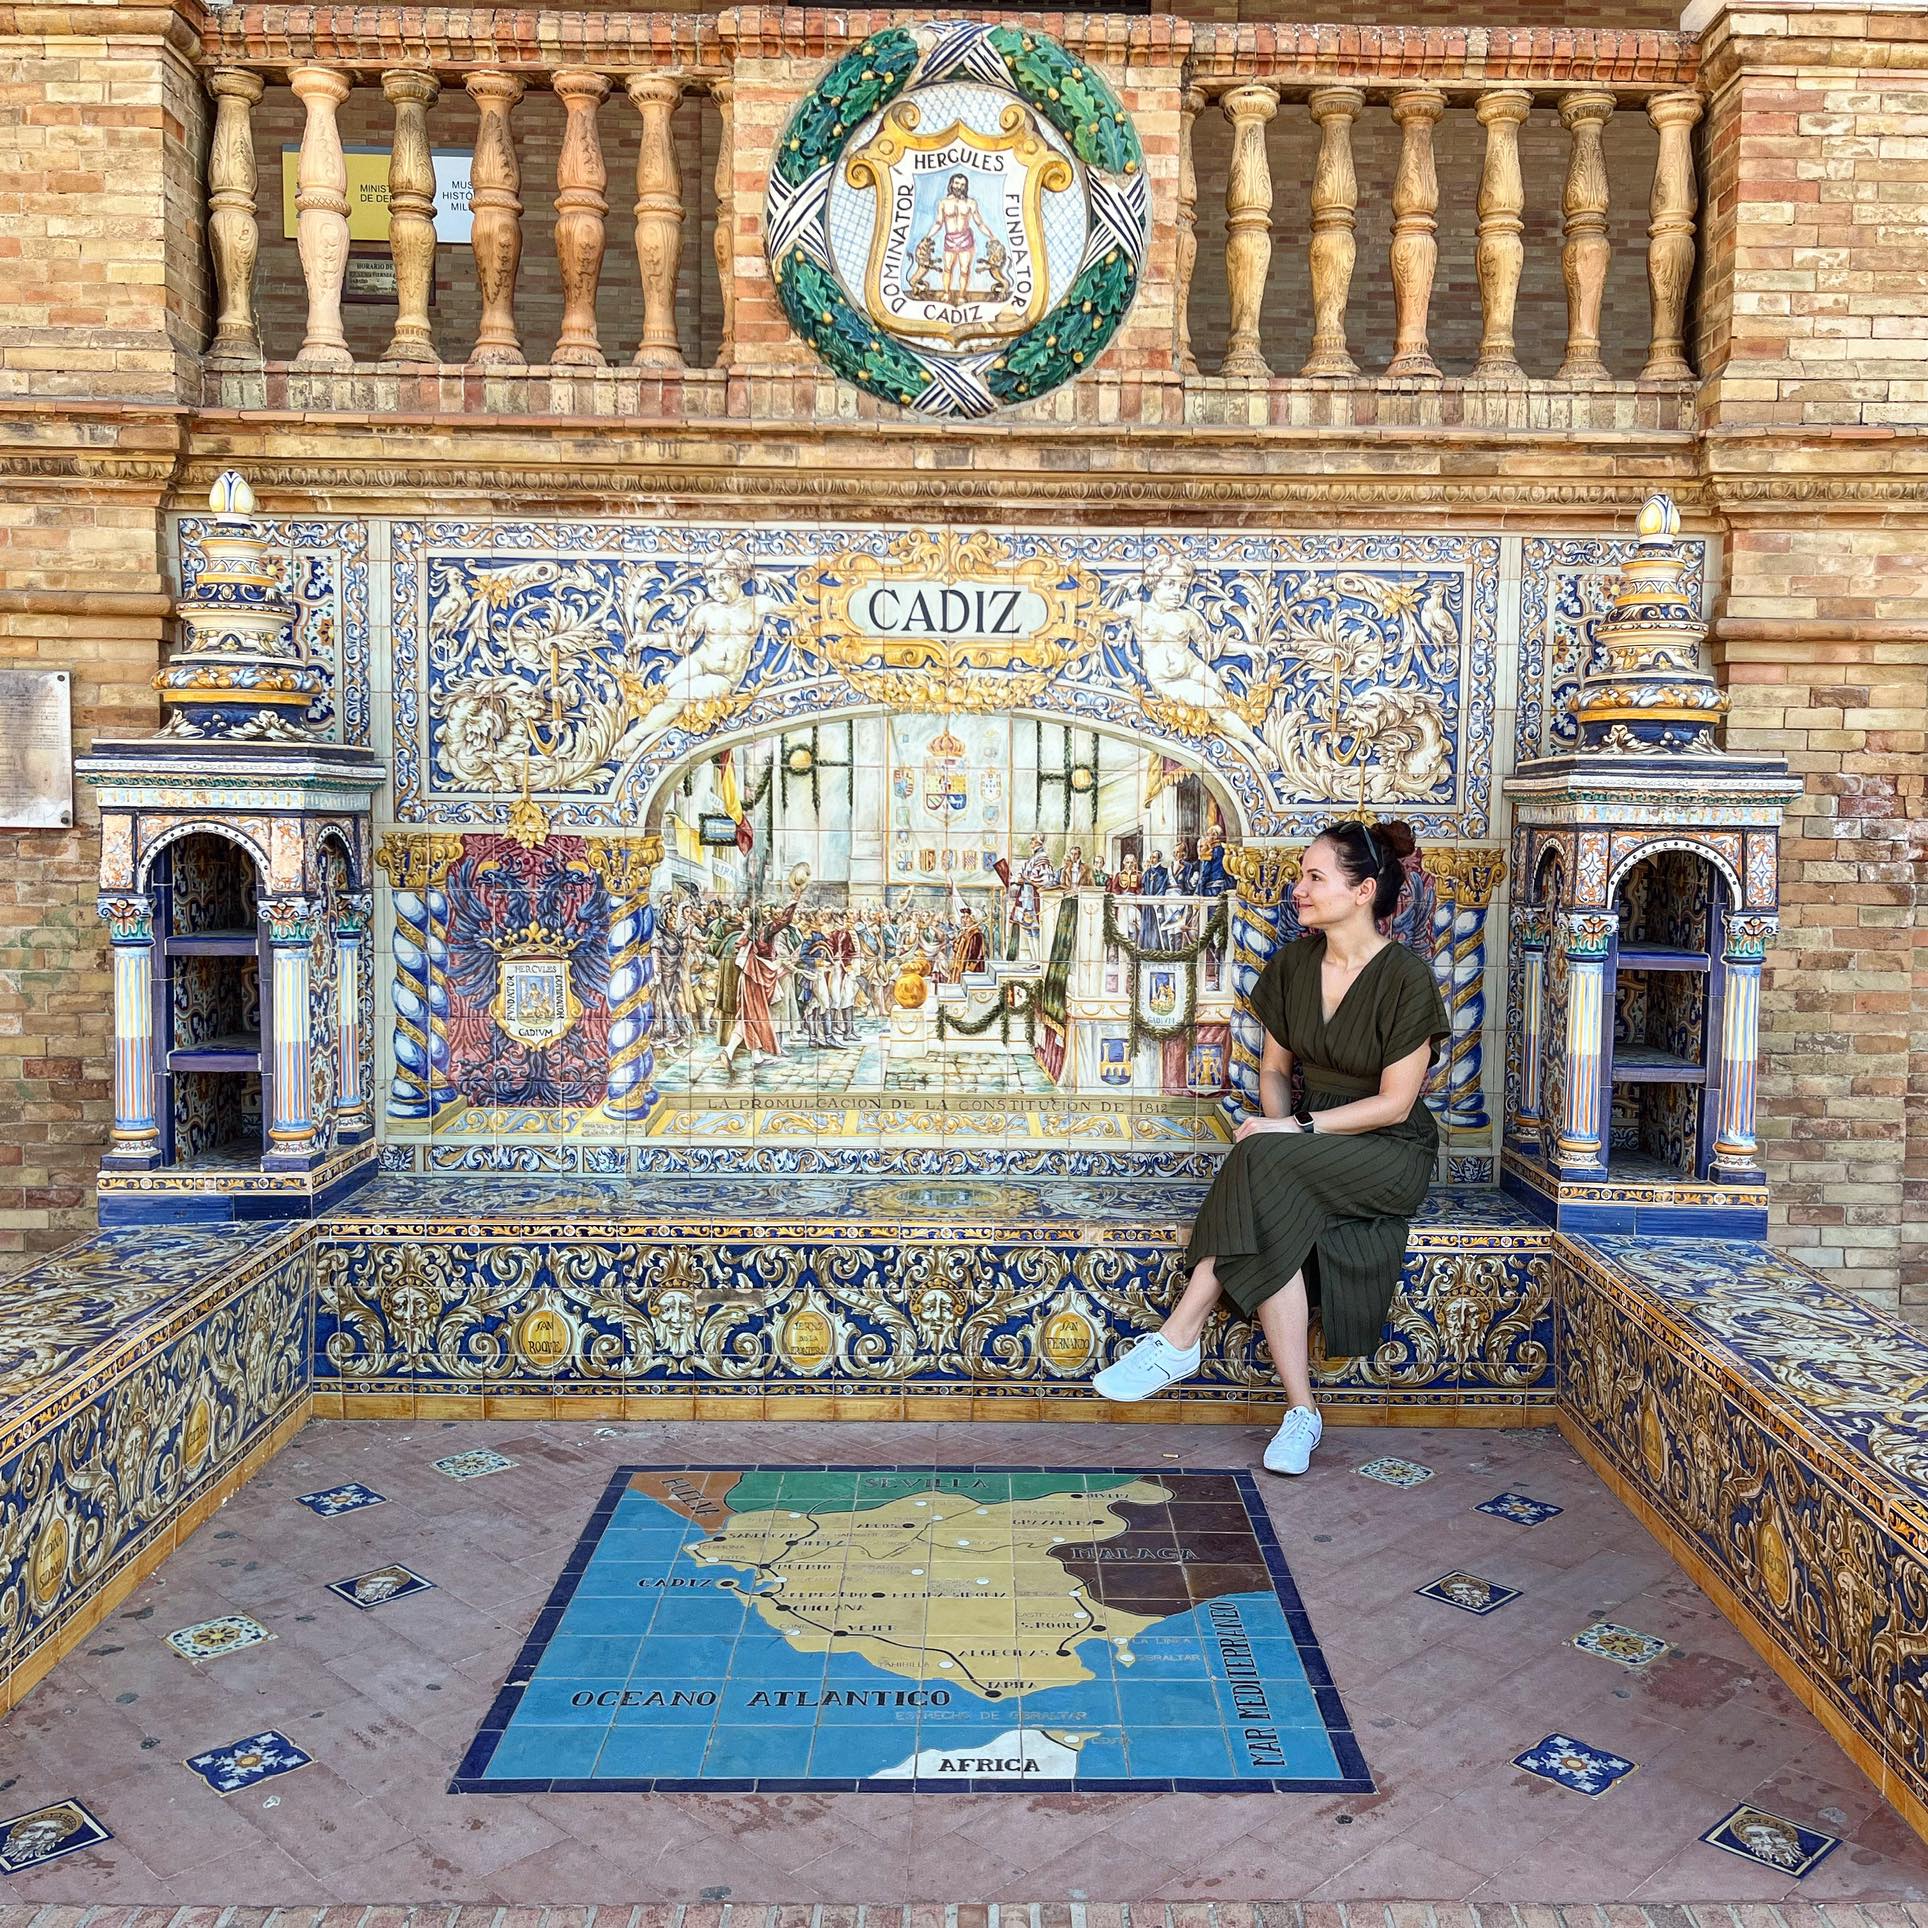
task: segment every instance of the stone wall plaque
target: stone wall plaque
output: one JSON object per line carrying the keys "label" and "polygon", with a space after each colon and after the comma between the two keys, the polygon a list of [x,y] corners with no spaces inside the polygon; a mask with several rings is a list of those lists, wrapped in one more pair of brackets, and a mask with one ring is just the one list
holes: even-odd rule
{"label": "stone wall plaque", "polygon": [[0,668],[0,828],[52,829],[71,826],[73,819],[71,707],[70,672]]}

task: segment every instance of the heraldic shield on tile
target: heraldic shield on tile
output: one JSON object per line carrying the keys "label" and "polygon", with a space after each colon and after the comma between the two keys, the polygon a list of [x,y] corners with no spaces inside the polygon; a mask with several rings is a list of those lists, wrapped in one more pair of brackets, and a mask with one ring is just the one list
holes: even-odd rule
{"label": "heraldic shield on tile", "polygon": [[766,240],[773,273],[790,322],[839,375],[883,399],[932,414],[974,416],[1042,394],[1089,368],[1122,321],[1136,291],[1149,219],[1142,153],[1131,120],[1104,79],[1049,36],[1012,27],[953,22],[888,27],[871,36],[827,71],[796,112],[779,146],[767,189]]}

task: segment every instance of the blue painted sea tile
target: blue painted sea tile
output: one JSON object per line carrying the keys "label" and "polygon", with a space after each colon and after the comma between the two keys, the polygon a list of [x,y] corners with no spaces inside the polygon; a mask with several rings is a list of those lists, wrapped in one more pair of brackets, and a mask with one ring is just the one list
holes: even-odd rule
{"label": "blue painted sea tile", "polygon": [[737,1726],[718,1725],[712,1730],[701,1769],[705,1778],[759,1778],[767,1776],[801,1776],[807,1771],[814,1732],[812,1724],[800,1718],[792,1724],[763,1723]]}
{"label": "blue painted sea tile", "polygon": [[593,1771],[608,1730],[602,1724],[567,1726],[533,1723],[514,1727],[503,1735],[486,1771],[485,1780],[585,1778]]}
{"label": "blue painted sea tile", "polygon": [[[712,1726],[721,1717],[727,1694],[726,1687],[690,1681],[632,1677],[607,1713],[614,1725],[623,1727],[680,1726]],[[744,1720],[754,1718],[746,1712]]]}
{"label": "blue painted sea tile", "polygon": [[1704,1842],[1800,1880],[1841,1843],[1838,1838],[1744,1803],[1699,1838]]}
{"label": "blue painted sea tile", "polygon": [[615,1702],[626,1689],[620,1686],[591,1686],[567,1677],[551,1678],[539,1676],[530,1681],[518,1702],[514,1722],[577,1726],[587,1725],[606,1726],[615,1718]]}
{"label": "blue painted sea tile", "polygon": [[579,1636],[619,1637],[629,1635],[642,1640],[654,1607],[642,1601],[633,1593],[608,1597],[586,1597],[579,1593],[569,1602],[562,1615],[559,1631]]}
{"label": "blue painted sea tile", "polygon": [[1515,1759],[1513,1764],[1537,1776],[1593,1797],[1599,1796],[1637,1769],[1637,1764],[1561,1734],[1553,1734]]}
{"label": "blue painted sea tile", "polygon": [[686,1684],[719,1684],[730,1672],[734,1640],[725,1634],[678,1635],[651,1635],[646,1638],[632,1672],[675,1678]]}
{"label": "blue painted sea tile", "polygon": [[0,1821],[0,1872],[11,1874],[23,1873],[54,1860],[113,1839],[111,1832],[79,1801],[68,1798]]}
{"label": "blue painted sea tile", "polygon": [[436,1588],[436,1584],[404,1565],[394,1563],[329,1585],[327,1590],[363,1610],[371,1610],[378,1606],[401,1600]]}
{"label": "blue painted sea tile", "polygon": [[1511,1492],[1501,1494],[1477,1506],[1476,1510],[1526,1526],[1534,1526],[1562,1513],[1562,1507]]}
{"label": "blue painted sea tile", "polygon": [[1342,1770],[1323,1723],[1291,1725],[1276,1721],[1268,1724],[1249,1723],[1233,1729],[1227,1737],[1235,1777],[1241,1781],[1337,1778]]}
{"label": "blue painted sea tile", "polygon": [[1470,1614],[1485,1615],[1520,1597],[1520,1591],[1460,1570],[1454,1570],[1415,1590],[1417,1595],[1437,1600]]}
{"label": "blue painted sea tile", "polygon": [[1237,1774],[1229,1739],[1221,1725],[1133,1725],[1126,1730],[1125,1746],[1133,1777],[1232,1778]]}
{"label": "blue painted sea tile", "polygon": [[594,1779],[613,1781],[695,1777],[700,1771],[711,1733],[707,1726],[689,1725],[648,1727],[620,1725],[609,1730],[593,1767]]}
{"label": "blue painted sea tile", "polygon": [[184,1764],[218,1794],[227,1795],[312,1763],[313,1758],[277,1730],[267,1730],[250,1737],[189,1757]]}
{"label": "blue painted sea tile", "polygon": [[636,1660],[641,1643],[637,1637],[556,1634],[546,1645],[536,1666],[537,1678],[570,1678],[603,1682],[626,1679]]}
{"label": "blue painted sea tile", "polygon": [[330,1518],[368,1507],[388,1503],[385,1497],[358,1482],[348,1482],[323,1491],[297,1496],[297,1502],[322,1518]]}
{"label": "blue painted sea tile", "polygon": [[656,1607],[648,1630],[651,1639],[667,1636],[715,1634],[735,1636],[743,1629],[748,1606],[744,1597],[732,1591],[713,1590],[661,1593],[656,1596]]}

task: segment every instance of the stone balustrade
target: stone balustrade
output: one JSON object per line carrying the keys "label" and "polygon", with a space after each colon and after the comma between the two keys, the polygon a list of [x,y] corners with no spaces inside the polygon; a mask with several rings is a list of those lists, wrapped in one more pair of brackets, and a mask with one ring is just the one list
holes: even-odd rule
{"label": "stone balustrade", "polygon": [[[1042,25],[1113,72],[1143,135],[1157,218],[1143,293],[1092,383],[1131,384],[1133,405],[1091,419],[1525,425],[1529,391],[1561,398],[1533,426],[1685,430],[1693,375],[1688,350],[1698,191],[1690,136],[1702,112],[1694,37],[1645,31],[1216,25],[1041,14]],[[215,293],[207,354],[214,400],[328,405],[329,374],[518,376],[515,394],[484,387],[483,412],[584,412],[576,376],[619,359],[598,332],[598,303],[612,220],[604,138],[616,111],[633,117],[623,145],[635,152],[633,216],[618,203],[637,277],[621,360],[679,391],[664,407],[695,415],[782,411],[773,383],[802,399],[830,379],[782,322],[761,254],[761,157],[817,71],[891,15],[746,8],[710,16],[242,6],[210,14],[203,59],[215,109],[206,194]],[[357,363],[342,326],[350,220],[342,109],[358,88],[386,98],[394,326],[378,360]],[[289,87],[303,112],[294,206],[306,315],[299,342],[266,339],[254,287],[262,257],[255,123],[266,88]],[[1614,264],[1609,161],[1617,123],[1651,123],[1645,355],[1612,368],[1603,354],[1602,302]],[[429,124],[439,101],[462,92],[471,104],[473,326],[457,341],[432,316],[438,253]],[[542,234],[561,307],[541,371],[562,399],[535,396],[518,302],[528,212],[519,119],[534,91],[553,94],[563,123]],[[1554,219],[1566,325],[1558,367],[1523,368],[1518,318],[1532,216]],[[1477,280],[1477,350],[1449,366],[1435,343],[1442,228]],[[1386,244],[1362,247],[1356,147],[1366,115],[1390,117],[1397,162],[1374,191],[1391,213]],[[1438,142],[1456,124],[1479,143],[1477,189],[1442,207]],[[713,317],[701,359],[677,300],[691,273],[685,228],[709,229],[696,257]],[[1296,121],[1317,144],[1303,186],[1285,184],[1274,155]],[[1527,123],[1565,153],[1560,177],[1528,180],[1520,143]],[[1361,298],[1390,314],[1390,349],[1362,367]],[[677,115],[690,102],[711,121],[701,140],[716,166],[693,170]],[[1273,320],[1284,284],[1311,333],[1304,357]],[[1211,282],[1213,352],[1202,355],[1194,305]],[[1054,419],[1085,419],[1077,399],[1054,406]],[[381,405],[364,381],[352,406]]]}

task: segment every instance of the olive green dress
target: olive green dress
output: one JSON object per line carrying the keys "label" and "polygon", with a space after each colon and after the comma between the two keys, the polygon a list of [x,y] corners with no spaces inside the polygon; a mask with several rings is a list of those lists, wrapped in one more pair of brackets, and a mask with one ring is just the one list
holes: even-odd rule
{"label": "olive green dress", "polygon": [[[1411,1217],[1423,1199],[1435,1165],[1438,1134],[1422,1095],[1402,1122],[1363,1133],[1263,1133],[1233,1145],[1201,1208],[1187,1252],[1187,1269],[1212,1256],[1223,1291],[1247,1314],[1304,1268],[1310,1302],[1322,1305],[1325,1349],[1333,1357],[1371,1352],[1379,1343],[1402,1265]],[[1403,944],[1388,943],[1362,968],[1328,1024],[1323,1015],[1321,983],[1325,936],[1313,932],[1275,952],[1252,991],[1251,1010],[1302,1073],[1306,1105],[1315,1112],[1376,1094],[1384,1067],[1449,1035],[1449,1021],[1429,966]]]}

